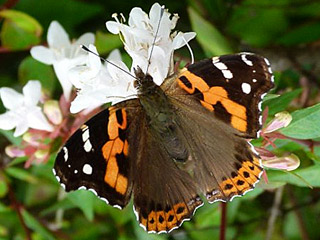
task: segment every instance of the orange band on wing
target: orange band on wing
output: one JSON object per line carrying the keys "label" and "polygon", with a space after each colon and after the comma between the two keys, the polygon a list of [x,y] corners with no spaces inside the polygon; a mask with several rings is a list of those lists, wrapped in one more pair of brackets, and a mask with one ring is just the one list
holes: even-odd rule
{"label": "orange band on wing", "polygon": [[183,89],[190,94],[194,94],[197,90],[202,93],[204,100],[200,99],[200,103],[207,109],[212,112],[215,110],[214,105],[220,102],[225,109],[231,116],[231,120],[230,124],[236,129],[242,132],[247,132],[247,115],[246,108],[242,105],[237,103],[229,98],[227,92],[224,88],[219,86],[211,87],[200,77],[199,77],[187,70],[183,68],[181,75],[177,79],[178,85]]}
{"label": "orange band on wing", "polygon": [[[125,130],[127,127],[127,114],[125,109],[116,109],[112,107],[108,109],[110,113],[109,115],[108,130],[107,135],[108,133],[109,140],[103,145],[102,149],[102,154],[107,163],[104,180],[108,185],[116,190],[119,194],[125,195],[128,188],[128,178],[121,174],[119,170],[118,162],[127,159],[123,157],[123,156],[128,157],[129,151],[129,145],[127,140],[122,141],[119,136],[119,131]],[[121,153],[124,154],[120,158]],[[118,118],[116,117],[118,112]]]}

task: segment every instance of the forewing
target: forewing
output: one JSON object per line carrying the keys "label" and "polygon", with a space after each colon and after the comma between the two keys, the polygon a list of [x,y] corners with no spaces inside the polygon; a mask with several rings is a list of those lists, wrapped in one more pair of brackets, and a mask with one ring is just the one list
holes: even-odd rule
{"label": "forewing", "polygon": [[127,204],[130,199],[132,188],[132,176],[130,175],[132,163],[128,156],[130,147],[127,139],[130,135],[130,131],[136,123],[136,117],[141,110],[138,100],[131,100],[116,105],[104,110],[96,115],[84,124],[74,133],[62,148],[58,154],[54,166],[54,171],[59,181],[66,191],[76,190],[80,188],[89,189],[101,198],[111,205],[122,208]]}
{"label": "forewing", "polygon": [[242,135],[248,138],[256,138],[261,127],[261,100],[265,93],[273,87],[273,78],[271,69],[268,60],[255,54],[245,53],[221,56],[200,61],[185,68],[181,72],[177,80],[179,87],[199,100],[202,106],[215,113],[215,116],[239,131]]}

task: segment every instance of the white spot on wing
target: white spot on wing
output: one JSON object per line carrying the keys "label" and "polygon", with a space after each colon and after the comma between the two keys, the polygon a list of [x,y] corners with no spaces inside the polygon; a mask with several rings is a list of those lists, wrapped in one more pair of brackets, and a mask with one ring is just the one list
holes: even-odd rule
{"label": "white spot on wing", "polygon": [[136,217],[136,220],[139,221],[139,215],[135,208],[134,204],[133,206],[133,210]]}
{"label": "white spot on wing", "polygon": [[232,73],[227,67],[224,63],[220,62],[219,63],[219,58],[214,58],[213,57],[212,62],[216,68],[217,67],[220,71],[221,69],[222,73],[226,79],[230,79],[233,78],[233,74]]}
{"label": "white spot on wing", "polygon": [[118,205],[114,205],[112,206],[121,210],[122,208],[122,207]]}
{"label": "white spot on wing", "polygon": [[92,168],[89,164],[85,164],[83,167],[83,172],[88,175],[91,175],[92,173]]}
{"label": "white spot on wing", "polygon": [[77,174],[78,172],[78,170],[74,170],[74,174]]}
{"label": "white spot on wing", "polygon": [[261,100],[258,104],[258,110],[261,111],[262,111],[262,102]]}
{"label": "white spot on wing", "polygon": [[233,78],[233,75],[231,71],[229,70],[222,70],[222,72],[225,78],[229,79]]}
{"label": "white spot on wing", "polygon": [[269,67],[270,65],[270,63],[268,59],[266,58],[264,58],[264,60]]}
{"label": "white spot on wing", "polygon": [[242,83],[241,88],[242,86],[242,91],[247,94],[249,94],[251,92],[251,88],[250,84],[246,83]]}
{"label": "white spot on wing", "polygon": [[218,63],[214,63],[215,67],[216,67],[221,70],[227,70],[228,69],[226,65],[225,64],[221,62],[216,62]]}
{"label": "white spot on wing", "polygon": [[252,79],[252,80],[255,84],[257,81],[257,79]]}
{"label": "white spot on wing", "polygon": [[220,61],[219,57],[213,57],[212,60],[213,64],[214,64]]}
{"label": "white spot on wing", "polygon": [[98,196],[97,192],[93,189],[89,188],[91,189],[87,189],[90,191],[95,195]]}
{"label": "white spot on wing", "polygon": [[85,129],[87,130],[83,131],[82,136],[83,142],[86,142],[89,138],[89,129]]}
{"label": "white spot on wing", "polygon": [[242,56],[241,54],[241,60],[242,58],[243,62],[249,66],[253,66],[253,62],[247,59],[246,57],[247,56],[243,54]]}
{"label": "white spot on wing", "polygon": [[65,147],[63,147],[64,155],[64,160],[67,161],[68,159],[68,149]]}
{"label": "white spot on wing", "polygon": [[99,198],[107,204],[109,204],[109,202],[106,198],[100,197]]}
{"label": "white spot on wing", "polygon": [[60,177],[56,175],[57,176],[55,176],[58,182],[60,182]]}
{"label": "white spot on wing", "polygon": [[92,146],[90,141],[88,140],[87,140],[84,145],[84,148],[86,152],[90,152],[92,150]]}

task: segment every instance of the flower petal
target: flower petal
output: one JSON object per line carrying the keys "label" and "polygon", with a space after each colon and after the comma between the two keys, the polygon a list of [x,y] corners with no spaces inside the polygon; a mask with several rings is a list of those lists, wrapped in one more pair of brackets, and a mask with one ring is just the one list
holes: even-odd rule
{"label": "flower petal", "polygon": [[43,63],[49,65],[53,64],[56,60],[54,56],[54,53],[49,48],[42,46],[34,46],[36,47],[32,47],[30,51],[32,57],[38,61]]}
{"label": "flower petal", "polygon": [[71,67],[70,66],[71,64],[69,60],[68,59],[64,59],[64,60],[57,62],[53,65],[56,74],[62,87],[64,95],[66,99],[69,99],[71,93],[72,87],[72,85],[70,81],[69,80],[69,75],[68,73]]}
{"label": "flower petal", "polygon": [[19,124],[17,124],[14,134],[14,137],[17,137],[21,135],[27,131],[29,127],[28,126],[27,121],[20,121]]}
{"label": "flower petal", "polygon": [[185,45],[196,36],[196,34],[195,32],[191,32],[185,33],[179,32],[178,34],[173,40],[172,46],[174,50],[178,49],[184,46]]}
{"label": "flower petal", "polygon": [[95,35],[92,33],[86,33],[82,35],[81,35],[78,39],[74,44],[79,45],[83,45],[88,46],[90,44],[94,44],[95,40]]}
{"label": "flower petal", "polygon": [[[93,54],[89,53],[88,55],[89,61],[89,65],[90,69],[94,72],[92,73],[98,74],[98,73],[100,70],[102,63],[101,65],[101,61],[99,57]],[[91,44],[89,46],[89,50],[90,50],[95,53],[99,55],[95,46]]]}
{"label": "flower petal", "polygon": [[22,94],[19,93],[13,89],[5,87],[1,87],[3,88],[0,88],[0,96],[5,107],[8,109],[12,110],[17,108],[22,105],[23,105],[24,98]]}
{"label": "flower petal", "polygon": [[129,15],[129,18],[128,22],[130,27],[132,27],[145,28],[149,22],[148,16],[147,15],[142,9],[138,7],[134,7],[131,11]]}
{"label": "flower petal", "polygon": [[120,30],[121,24],[113,21],[107,21],[106,23],[106,27],[108,30],[110,32],[114,34],[119,34]]}
{"label": "flower petal", "polygon": [[50,48],[55,48],[59,49],[60,48],[69,47],[71,44],[69,37],[67,33],[61,25],[56,21],[52,21],[48,29],[48,33],[47,38],[48,44]]}
{"label": "flower petal", "polygon": [[35,106],[39,102],[41,95],[41,85],[39,81],[35,80],[29,80],[27,84],[23,87],[24,100],[27,105]]}
{"label": "flower petal", "polygon": [[29,127],[36,129],[49,131],[50,132],[54,130],[54,129],[50,123],[48,122],[43,113],[42,113],[40,108],[36,108],[29,112],[29,113],[27,117],[27,120]]}
{"label": "flower petal", "polygon": [[10,111],[2,114],[0,114],[0,129],[6,130],[10,130],[14,128],[16,125],[16,121],[13,114]]}

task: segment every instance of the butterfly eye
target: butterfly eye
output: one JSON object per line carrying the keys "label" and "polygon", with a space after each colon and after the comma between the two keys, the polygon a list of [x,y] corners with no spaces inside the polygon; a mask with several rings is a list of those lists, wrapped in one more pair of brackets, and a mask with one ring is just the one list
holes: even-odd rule
{"label": "butterfly eye", "polygon": [[135,80],[133,83],[134,88],[138,88],[140,84],[139,84],[138,80]]}

